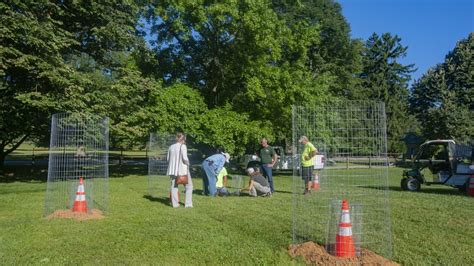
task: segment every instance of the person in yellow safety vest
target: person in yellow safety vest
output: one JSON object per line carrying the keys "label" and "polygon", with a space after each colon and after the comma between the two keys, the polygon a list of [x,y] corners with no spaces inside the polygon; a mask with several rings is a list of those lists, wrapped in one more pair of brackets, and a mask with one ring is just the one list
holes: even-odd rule
{"label": "person in yellow safety vest", "polygon": [[225,167],[224,166],[217,177],[216,187],[217,189],[217,194],[220,196],[226,196],[228,195],[227,184],[227,175],[228,175],[227,171]]}
{"label": "person in yellow safety vest", "polygon": [[318,151],[317,150],[311,142],[309,142],[308,138],[305,136],[301,136],[298,142],[304,145],[303,151],[301,155],[301,173],[302,177],[305,181],[305,188],[304,195],[306,195],[310,194],[313,175],[314,161],[313,159],[316,155]]}

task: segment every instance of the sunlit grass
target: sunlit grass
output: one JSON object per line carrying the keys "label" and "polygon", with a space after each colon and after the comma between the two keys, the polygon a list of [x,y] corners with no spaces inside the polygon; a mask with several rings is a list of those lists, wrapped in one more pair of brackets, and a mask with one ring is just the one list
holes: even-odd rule
{"label": "sunlit grass", "polygon": [[[147,176],[125,174],[110,178],[109,209],[105,219],[92,221],[50,220],[43,219],[46,183],[35,181],[0,183],[0,259],[4,265],[45,263],[60,264],[207,264],[277,264],[302,263],[288,256],[286,249],[292,240],[291,227],[292,178],[288,176],[275,176],[276,192],[272,198],[251,198],[246,196],[221,198],[209,198],[199,194],[202,188],[201,179],[194,178],[194,209],[179,208],[175,210],[168,205],[168,187],[160,188],[156,197],[147,197]],[[472,250],[474,211],[474,199],[462,195],[455,189],[447,187],[422,187],[421,193],[400,192],[399,185],[402,169],[392,168],[390,172],[390,192],[393,250],[393,260],[405,264],[427,264],[474,265]],[[181,201],[185,200],[182,192]]]}

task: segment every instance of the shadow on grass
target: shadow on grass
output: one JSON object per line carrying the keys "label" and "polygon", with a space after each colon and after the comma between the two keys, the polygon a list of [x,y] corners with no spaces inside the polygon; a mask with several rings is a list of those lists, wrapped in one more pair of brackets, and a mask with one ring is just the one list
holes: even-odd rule
{"label": "shadow on grass", "polygon": [[294,192],[289,191],[277,190],[273,191],[276,193],[288,194],[292,194]]}
{"label": "shadow on grass", "polygon": [[204,191],[201,189],[193,189],[193,194],[198,195],[206,196],[204,194]]}
{"label": "shadow on grass", "polygon": [[[0,174],[0,183],[25,182],[47,182],[48,176],[48,165],[10,165],[5,167],[3,174]],[[131,175],[142,176],[146,176],[148,173],[148,168],[144,166],[140,165],[129,165],[121,167],[117,165],[109,165],[109,178],[122,178]]]}
{"label": "shadow on grass", "polygon": [[154,197],[150,195],[144,195],[143,198],[147,199],[152,202],[158,202],[167,206],[171,206],[169,198],[165,197]]}
{"label": "shadow on grass", "polygon": [[148,173],[148,168],[147,166],[135,165],[129,165],[125,166],[125,165],[121,166],[117,165],[110,165],[109,168],[109,177],[114,178],[122,178],[126,176],[133,175],[142,176],[146,176]]}
{"label": "shadow on grass", "polygon": [[[402,190],[401,187],[395,186],[390,186],[387,188],[391,191],[403,192],[408,193],[422,193],[431,194],[452,195],[457,195],[461,196],[465,194],[461,192],[458,189],[454,188],[449,188],[445,186],[436,187],[422,186],[420,190],[415,192],[407,191]],[[375,189],[380,190],[385,190],[381,187],[363,186],[363,188]]]}
{"label": "shadow on grass", "polygon": [[43,183],[47,181],[47,166],[18,165],[16,166],[6,166],[2,175],[0,175],[0,183],[24,182],[39,182]]}
{"label": "shadow on grass", "polygon": [[287,170],[289,171],[281,170],[277,170],[275,171],[274,169],[273,176],[279,176],[292,177],[293,175],[293,170]]}

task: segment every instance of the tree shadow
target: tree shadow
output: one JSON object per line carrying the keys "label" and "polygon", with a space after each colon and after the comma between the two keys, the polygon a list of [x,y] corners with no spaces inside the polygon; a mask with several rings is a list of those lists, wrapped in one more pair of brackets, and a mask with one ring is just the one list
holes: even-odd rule
{"label": "tree shadow", "polygon": [[395,163],[395,166],[399,168],[408,169],[412,169],[413,167],[413,163],[409,162],[405,162],[407,163]]}
{"label": "tree shadow", "polygon": [[291,170],[277,170],[273,172],[273,176],[279,176],[292,177],[293,175],[293,170],[289,171]]}
{"label": "tree shadow", "polygon": [[[459,191],[459,190],[455,188],[439,187],[434,187],[422,186],[420,190],[421,191],[413,191],[415,192],[402,190],[401,187],[395,186],[390,186],[389,185],[388,190],[393,191],[409,193],[423,193],[430,194],[451,195],[456,195],[461,196],[465,194]],[[366,188],[380,190],[386,190],[382,187],[364,186],[361,187]]]}
{"label": "tree shadow", "polygon": [[201,189],[193,189],[193,194],[199,195],[206,196],[204,193],[205,192]]}
{"label": "tree shadow", "polygon": [[43,183],[47,181],[47,177],[48,173],[47,170],[47,166],[23,165],[17,165],[13,166],[6,166],[2,175],[0,175],[0,183],[24,182],[26,183],[33,182],[39,182]]}
{"label": "tree shadow", "polygon": [[276,190],[273,192],[280,193],[287,194],[291,194],[294,192],[280,190]]}
{"label": "tree shadow", "polygon": [[147,199],[152,202],[158,202],[167,206],[171,206],[170,203],[170,199],[166,197],[156,197],[149,195],[144,195],[143,198]]}
{"label": "tree shadow", "polygon": [[[0,174],[0,183],[27,182],[47,182],[48,178],[48,165],[43,165],[19,164],[17,165],[9,165],[5,166],[4,172]],[[109,165],[109,178],[122,178],[131,175],[142,176],[146,176],[148,173],[148,168],[141,165],[124,165],[120,167],[119,165]]]}
{"label": "tree shadow", "polygon": [[145,176],[148,175],[148,167],[141,165],[121,165],[123,166],[115,165],[110,165],[109,168],[109,177],[116,178],[122,178],[129,175]]}

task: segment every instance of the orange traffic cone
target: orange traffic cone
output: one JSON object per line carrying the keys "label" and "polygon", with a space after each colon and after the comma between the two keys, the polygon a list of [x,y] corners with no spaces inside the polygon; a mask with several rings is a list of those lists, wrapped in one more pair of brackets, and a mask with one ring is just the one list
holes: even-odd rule
{"label": "orange traffic cone", "polygon": [[355,249],[354,242],[352,236],[352,228],[350,216],[349,211],[349,205],[347,201],[343,199],[342,204],[342,211],[340,219],[339,228],[336,238],[335,255],[339,257],[350,258],[355,256]]}
{"label": "orange traffic cone", "polygon": [[314,176],[314,181],[312,183],[312,187],[310,187],[314,190],[318,190],[320,188],[319,177],[319,173],[315,173]]}
{"label": "orange traffic cone", "polygon": [[80,177],[80,179],[78,187],[76,194],[76,196],[73,207],[72,211],[74,212],[87,213],[88,211],[87,206],[87,202],[85,197],[84,182],[82,177]]}

